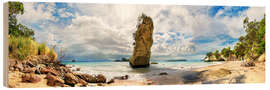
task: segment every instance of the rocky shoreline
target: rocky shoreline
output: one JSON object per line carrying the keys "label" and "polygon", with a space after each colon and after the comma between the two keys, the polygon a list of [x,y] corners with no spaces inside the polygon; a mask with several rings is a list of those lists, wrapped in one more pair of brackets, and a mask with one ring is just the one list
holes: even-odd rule
{"label": "rocky shoreline", "polygon": [[[23,61],[21,61],[14,59],[9,59],[9,72],[8,76],[9,80],[8,83],[8,87],[13,88],[28,87],[24,85],[26,84],[35,85],[42,87],[46,86],[47,87],[76,87],[97,86],[104,86],[102,85],[109,83],[107,84],[113,83],[113,80],[107,80],[105,76],[101,74],[95,75],[86,74],[80,73],[76,73],[71,70],[72,67],[67,66],[58,61],[50,60],[49,57],[45,56],[35,56]],[[121,79],[123,80],[128,78],[127,74],[126,76],[120,76],[114,79]],[[47,85],[38,85],[42,83]]]}
{"label": "rocky shoreline", "polygon": [[244,65],[242,61],[225,61],[224,63],[220,64],[213,65],[192,70],[175,72],[176,69],[172,69],[172,72],[163,72],[158,74],[158,75],[146,77],[146,81],[131,80],[129,75],[117,76],[114,77],[109,80],[109,78],[102,74],[90,74],[80,73],[76,72],[77,67],[70,66],[68,65],[62,64],[58,61],[53,61],[49,60],[46,56],[37,56],[30,59],[22,61],[11,59],[9,61],[9,72],[8,77],[9,75],[8,87],[13,88],[30,88],[53,87],[84,87],[107,86],[116,86],[153,85],[170,85],[193,84],[221,84],[244,83],[265,83],[265,62],[255,62],[255,66],[250,66],[248,67]]}

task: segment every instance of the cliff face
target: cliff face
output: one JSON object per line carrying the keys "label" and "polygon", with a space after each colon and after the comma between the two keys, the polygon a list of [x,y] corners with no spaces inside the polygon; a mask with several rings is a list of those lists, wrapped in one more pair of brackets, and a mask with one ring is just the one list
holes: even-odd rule
{"label": "cliff face", "polygon": [[153,42],[152,33],[153,35],[153,30],[154,28],[152,19],[150,17],[146,16],[143,14],[140,18],[142,19],[142,23],[139,24],[137,28],[137,30],[135,34],[135,39],[133,55],[131,57],[129,61],[131,66],[131,67],[135,68],[140,67],[147,67],[149,66],[149,62],[151,55],[151,49]]}

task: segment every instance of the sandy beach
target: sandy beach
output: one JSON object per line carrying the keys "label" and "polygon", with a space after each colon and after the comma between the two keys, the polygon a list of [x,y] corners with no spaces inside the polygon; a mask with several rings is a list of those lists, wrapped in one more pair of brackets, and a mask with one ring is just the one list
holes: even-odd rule
{"label": "sandy beach", "polygon": [[[167,72],[167,74],[163,75],[154,75],[150,76],[150,75],[145,76],[146,80],[147,81],[132,80],[126,79],[128,80],[121,80],[115,79],[113,83],[107,84],[90,84],[89,82],[88,86],[130,86],[151,85],[176,85],[197,84],[226,84],[247,83],[264,83],[265,81],[265,62],[255,62],[256,66],[252,67],[245,67],[241,66],[242,62],[243,61],[227,61],[223,63],[195,69],[190,71],[176,72]],[[9,85],[11,85],[14,87],[18,87],[22,88],[29,87],[35,88],[36,87],[51,87],[46,84],[46,79],[43,79],[47,75],[37,75],[42,78],[41,82],[35,83],[25,83],[21,82],[21,72],[15,72],[17,71],[13,72],[9,72]],[[174,70],[173,68],[172,71]]]}
{"label": "sandy beach", "polygon": [[168,73],[168,75],[151,76],[147,77],[145,77],[149,79],[145,82],[141,82],[126,80],[120,80],[108,86],[114,85],[116,86],[123,85],[173,85],[194,84],[229,84],[258,83],[265,83],[265,63],[263,62],[256,62],[256,66],[252,67],[245,67],[241,66],[242,62],[243,61],[228,61],[221,64],[208,66],[209,67],[204,67],[192,70],[193,71],[176,72],[172,73]]}

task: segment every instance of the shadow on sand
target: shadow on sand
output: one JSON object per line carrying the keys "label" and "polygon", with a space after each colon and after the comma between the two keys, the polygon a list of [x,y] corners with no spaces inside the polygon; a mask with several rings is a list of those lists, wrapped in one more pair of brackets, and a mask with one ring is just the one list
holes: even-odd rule
{"label": "shadow on sand", "polygon": [[[246,77],[243,75],[239,75],[235,77],[229,78],[220,78],[212,80],[207,79],[209,78],[203,77],[202,78],[202,73],[205,72],[209,71],[208,70],[202,71],[196,71],[193,69],[177,69],[165,68],[161,68],[153,66],[151,66],[147,68],[141,68],[133,69],[132,72],[142,74],[145,79],[150,80],[154,83],[151,84],[158,85],[171,85],[188,84],[226,84],[223,82],[231,83],[229,84],[240,83],[244,83],[243,80]],[[160,75],[160,73],[165,73],[163,72],[168,73],[165,75]]]}

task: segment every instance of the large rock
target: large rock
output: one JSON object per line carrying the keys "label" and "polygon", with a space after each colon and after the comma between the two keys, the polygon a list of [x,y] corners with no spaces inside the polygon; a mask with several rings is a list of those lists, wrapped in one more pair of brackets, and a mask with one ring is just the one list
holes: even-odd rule
{"label": "large rock", "polygon": [[47,79],[47,85],[52,86],[64,86],[64,80],[63,80],[59,77],[55,76],[50,73],[48,74],[47,75],[45,79]]}
{"label": "large rock", "polygon": [[138,25],[137,30],[134,36],[135,36],[135,41],[134,46],[135,44],[133,54],[129,60],[131,67],[136,68],[143,67],[147,67],[149,66],[149,62],[151,55],[151,49],[153,42],[153,38],[152,38],[154,26],[153,27],[153,22],[151,18],[149,16],[145,16],[143,13],[142,16],[139,17],[139,21],[142,22]]}
{"label": "large rock", "polygon": [[106,77],[104,75],[100,74],[96,76],[97,80],[97,83],[106,83]]}
{"label": "large rock", "polygon": [[27,74],[23,74],[22,77],[22,82],[35,83],[39,82],[40,80],[41,82],[41,78],[37,76],[33,73],[25,73]]}
{"label": "large rock", "polygon": [[66,73],[65,76],[65,83],[71,86],[75,86],[79,81],[79,79],[71,73]]}
{"label": "large rock", "polygon": [[96,76],[91,75],[87,74],[82,74],[76,73],[78,74],[74,74],[74,75],[83,80],[89,83],[106,83],[106,77],[104,75],[100,74]]}
{"label": "large rock", "polygon": [[56,76],[60,75],[59,74],[55,69],[51,68],[42,67],[41,66],[40,71],[42,74],[46,74],[50,73]]}

